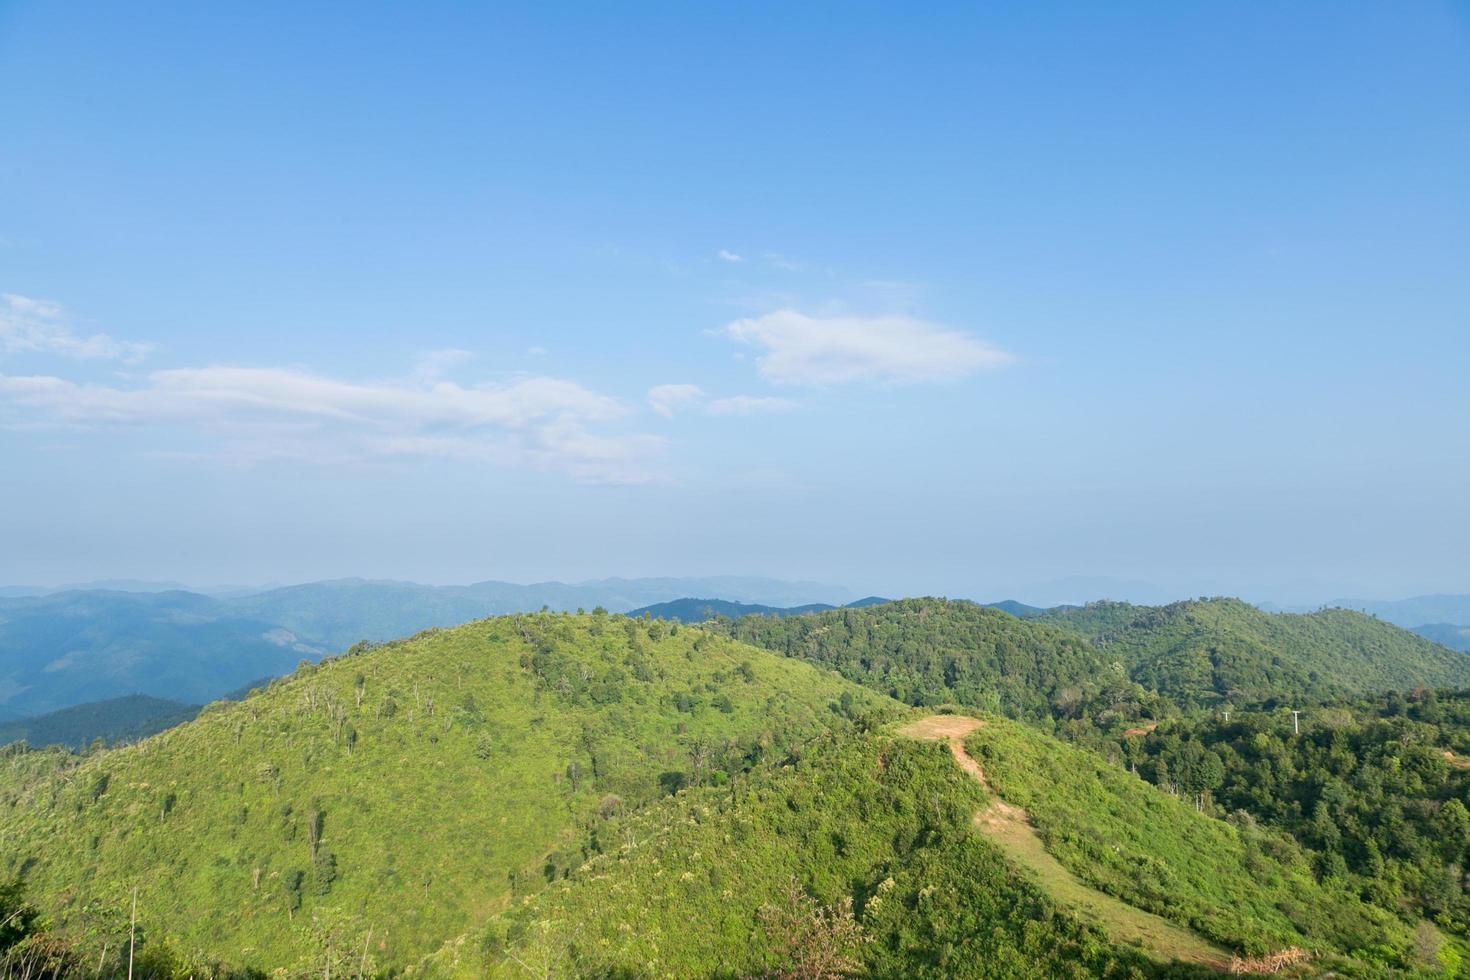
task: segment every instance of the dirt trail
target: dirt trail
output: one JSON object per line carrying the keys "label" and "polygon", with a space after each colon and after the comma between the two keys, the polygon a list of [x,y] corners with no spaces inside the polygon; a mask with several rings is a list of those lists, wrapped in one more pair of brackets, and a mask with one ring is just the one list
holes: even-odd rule
{"label": "dirt trail", "polygon": [[1230,960],[1229,954],[1182,927],[1089,886],[1059,863],[1046,849],[1024,809],[1003,801],[988,784],[980,764],[965,750],[964,737],[985,725],[981,720],[961,716],[941,715],[928,717],[899,729],[899,734],[915,739],[946,742],[958,765],[984,787],[992,796],[992,802],[975,814],[973,823],[1017,862],[1037,875],[1044,889],[1060,903],[1102,927],[1116,941],[1138,945],[1152,956],[1166,961],[1176,959],[1223,969]]}

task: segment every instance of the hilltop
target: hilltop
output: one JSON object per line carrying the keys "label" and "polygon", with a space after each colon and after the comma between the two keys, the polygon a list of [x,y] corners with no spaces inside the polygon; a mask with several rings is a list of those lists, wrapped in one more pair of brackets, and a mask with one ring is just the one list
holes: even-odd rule
{"label": "hilltop", "polygon": [[626,615],[635,618],[645,616],[694,624],[705,622],[720,617],[731,619],[754,615],[771,616],[791,616],[830,611],[840,608],[863,608],[893,601],[882,597],[871,596],[840,606],[824,603],[814,603],[786,607],[747,603],[721,599],[685,598],[650,605],[631,610]]}
{"label": "hilltop", "polygon": [[1108,658],[1121,662],[1133,680],[1184,704],[1251,703],[1269,700],[1310,699],[1409,689],[1421,686],[1470,686],[1470,657],[1362,613],[1333,608],[1309,614],[1268,613],[1234,598],[1185,601],[1155,608],[1108,601],[1049,611],[1037,620],[1078,634],[1094,643]]}
{"label": "hilltop", "polygon": [[428,633],[305,668],[241,702],[210,705],[193,721],[135,745],[79,758],[55,753],[8,754],[0,781],[4,868],[23,873],[33,902],[96,957],[107,942],[115,952],[131,890],[137,888],[139,916],[157,956],[167,949],[187,962],[270,968],[317,961],[326,949],[371,942],[371,957],[381,970],[410,963],[516,896],[534,891],[581,862],[580,844],[596,821],[685,786],[725,784],[731,775],[868,713],[898,709],[826,672],[700,630],[605,615],[536,614],[488,620]]}
{"label": "hilltop", "polygon": [[701,591],[730,600],[778,606],[817,601],[839,603],[851,593],[834,586],[734,576],[698,578],[614,578],[575,583],[547,582],[524,585],[490,580],[464,586],[428,586],[410,582],[343,579],[221,595],[166,588],[169,583],[108,582],[117,589],[0,589],[0,720],[40,714],[75,705],[136,693],[203,704],[258,678],[284,675],[301,662],[340,652],[359,641],[384,642],[435,627],[450,627],[488,616],[549,609],[563,611],[601,607],[616,612]]}
{"label": "hilltop", "polygon": [[926,598],[784,618],[753,616],[714,626],[739,640],[833,669],[849,679],[913,706],[963,705],[966,709],[999,713],[1051,727],[1086,715],[1106,725],[1152,713],[1157,700],[1126,677],[1121,668],[1078,635],[1032,619],[1019,619],[1003,611],[964,601]]}

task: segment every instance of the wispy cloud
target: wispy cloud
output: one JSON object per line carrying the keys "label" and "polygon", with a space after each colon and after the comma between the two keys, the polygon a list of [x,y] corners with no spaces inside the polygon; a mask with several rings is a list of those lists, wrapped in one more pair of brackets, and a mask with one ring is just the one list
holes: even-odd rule
{"label": "wispy cloud", "polygon": [[783,385],[830,385],[858,382],[889,384],[954,380],[984,368],[997,368],[1013,362],[1013,356],[989,346],[966,333],[910,317],[809,316],[789,309],[731,322],[724,330],[729,337],[763,350],[758,359],[760,374],[770,382]]}
{"label": "wispy cloud", "polygon": [[671,417],[679,410],[704,398],[704,393],[698,386],[691,384],[665,384],[650,388],[647,397],[648,403],[655,412],[666,417]]}
{"label": "wispy cloud", "polygon": [[656,412],[668,418],[686,409],[699,408],[708,416],[743,416],[789,412],[800,407],[796,402],[786,398],[739,395],[711,398],[698,386],[691,384],[667,384],[654,387],[648,392],[648,404]]}
{"label": "wispy cloud", "polygon": [[211,440],[213,457],[246,462],[275,458],[332,464],[352,460],[440,457],[475,463],[527,466],[561,472],[584,482],[641,483],[656,477],[652,464],[665,443],[648,434],[606,434],[593,429],[626,417],[628,409],[618,401],[566,380],[527,376],[505,384],[466,387],[450,382],[360,383],[284,368],[205,367],[154,371],[136,387],[81,383],[54,376],[0,376],[0,398],[12,425],[133,426],[192,432]]}
{"label": "wispy cloud", "polygon": [[32,353],[51,354],[82,359],[107,359],[133,363],[143,358],[150,350],[150,345],[117,340],[103,333],[80,336],[72,331],[66,311],[59,304],[9,293],[0,294],[0,353]]}
{"label": "wispy cloud", "polygon": [[716,254],[721,260],[732,263],[742,263],[746,260],[738,254],[725,249],[719,249]]}
{"label": "wispy cloud", "polygon": [[793,411],[799,407],[797,403],[789,399],[777,397],[762,397],[742,395],[710,400],[705,409],[707,414],[719,416],[742,416],[783,413]]}

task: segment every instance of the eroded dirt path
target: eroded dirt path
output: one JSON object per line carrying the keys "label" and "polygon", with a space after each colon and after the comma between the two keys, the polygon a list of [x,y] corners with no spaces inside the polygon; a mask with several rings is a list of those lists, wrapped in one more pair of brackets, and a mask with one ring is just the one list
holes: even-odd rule
{"label": "eroded dirt path", "polygon": [[984,725],[983,721],[962,716],[938,715],[919,720],[897,730],[900,735],[920,740],[945,741],[959,766],[981,784],[992,797],[991,803],[974,815],[974,824],[1005,851],[1013,860],[1037,875],[1043,888],[1056,900],[1102,928],[1117,942],[1137,944],[1152,956],[1165,961],[1176,959],[1221,968],[1229,961],[1229,954],[1184,928],[1154,914],[1136,908],[1083,882],[1048,853],[1024,809],[1003,801],[987,783],[981,766],[965,749],[964,738]]}

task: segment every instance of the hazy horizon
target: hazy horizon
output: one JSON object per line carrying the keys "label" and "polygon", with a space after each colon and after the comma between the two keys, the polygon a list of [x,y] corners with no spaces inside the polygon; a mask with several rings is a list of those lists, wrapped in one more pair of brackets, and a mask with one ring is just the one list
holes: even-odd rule
{"label": "hazy horizon", "polygon": [[[154,579],[128,577],[48,582],[0,582],[0,595],[9,590],[59,591],[96,589],[126,591],[162,591],[173,588],[208,595],[233,595],[337,581],[391,582],[434,587],[461,587],[490,582],[521,586],[557,583],[575,586],[620,580],[659,580],[713,582],[723,579],[770,583],[811,589],[811,595],[791,603],[852,601],[873,596],[892,598],[931,596],[987,602],[1012,600],[1042,607],[1110,600],[1155,605],[1205,597],[1232,596],[1269,608],[1296,610],[1341,603],[1386,602],[1426,597],[1465,594],[1446,589],[1399,595],[1286,591],[1261,595],[1232,589],[1172,589],[1149,581],[1115,579],[1102,576],[1073,576],[1049,581],[1000,586],[979,592],[952,589],[910,590],[854,587],[846,583],[757,574],[664,575],[611,575],[572,579],[555,577],[521,580],[492,576],[460,580],[422,580],[388,576],[343,575],[314,579],[243,582],[191,582],[168,578]],[[713,588],[711,596],[691,593],[688,598],[721,598]]]}
{"label": "hazy horizon", "polygon": [[1187,7],[1166,3],[887,10],[754,7],[679,11],[354,5],[349,16],[325,8],[219,5],[190,8],[20,2],[0,6],[0,109],[7,121],[0,198],[0,581],[24,584],[127,578],[229,583],[372,577],[438,583],[746,573],[841,584],[860,592],[1027,599],[1073,577],[1140,583],[1162,595],[1228,594],[1285,604],[1470,591],[1470,276],[1470,20],[1463,5]]}

